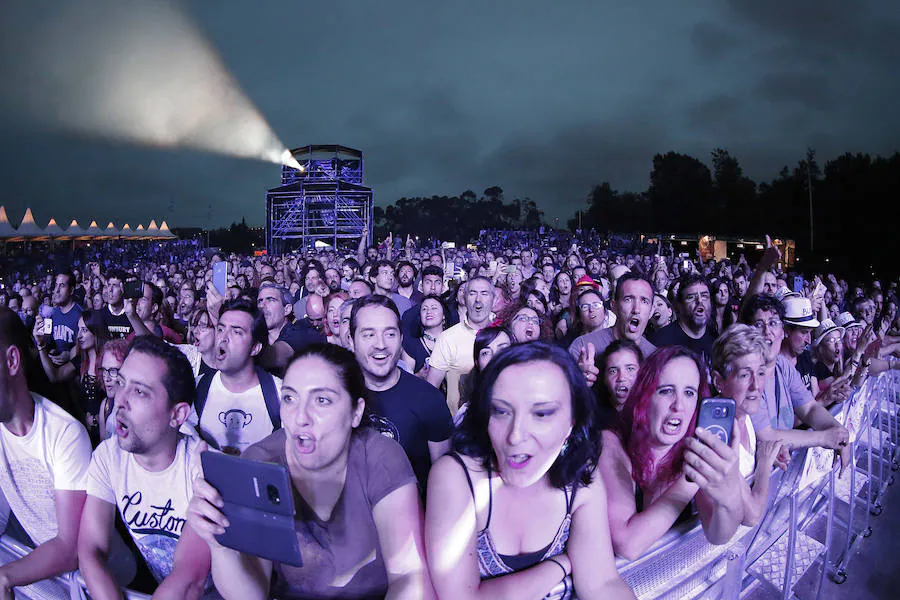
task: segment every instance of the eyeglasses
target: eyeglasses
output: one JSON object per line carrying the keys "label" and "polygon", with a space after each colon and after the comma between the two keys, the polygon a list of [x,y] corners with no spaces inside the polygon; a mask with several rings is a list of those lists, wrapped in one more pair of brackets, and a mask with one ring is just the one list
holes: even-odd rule
{"label": "eyeglasses", "polygon": [[586,312],[590,310],[598,311],[605,307],[601,301],[596,301],[594,302],[581,304],[579,307],[582,312]]}
{"label": "eyeglasses", "polygon": [[765,328],[772,330],[781,328],[783,324],[780,318],[772,317],[766,321],[762,320],[758,320],[753,324],[757,329],[762,330]]}
{"label": "eyeglasses", "polygon": [[536,326],[540,326],[541,321],[539,317],[532,317],[525,315],[517,315],[513,320],[520,323],[525,322],[532,324]]}
{"label": "eyeglasses", "polygon": [[119,368],[111,368],[107,369],[102,367],[99,369],[101,377],[115,379],[118,377],[119,372]]}

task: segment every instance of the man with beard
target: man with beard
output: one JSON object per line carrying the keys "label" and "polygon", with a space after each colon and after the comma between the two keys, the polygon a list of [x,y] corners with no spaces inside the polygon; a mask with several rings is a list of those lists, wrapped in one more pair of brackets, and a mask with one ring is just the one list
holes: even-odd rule
{"label": "man with beard", "polygon": [[197,399],[191,421],[198,424],[197,429],[205,442],[227,453],[239,454],[248,447],[264,438],[280,427],[280,396],[281,380],[256,366],[254,362],[268,344],[266,323],[260,311],[247,301],[240,299],[224,302],[216,328],[216,373],[202,377],[197,384]]}
{"label": "man with beard", "polygon": [[611,342],[617,339],[629,339],[637,344],[645,356],[649,356],[657,347],[643,336],[650,317],[653,298],[652,285],[638,273],[625,272],[617,281],[612,308],[616,315],[616,323],[612,327],[596,330],[576,338],[569,347],[570,353],[577,361],[590,386],[595,382],[600,372],[595,363],[595,356],[602,353]]}
{"label": "man with beard", "polygon": [[[294,354],[311,343],[326,342],[325,337],[307,323],[306,319],[291,323],[292,308],[291,297],[288,291],[270,282],[265,282],[260,287],[257,299],[257,306],[262,314],[266,324],[268,336],[268,346],[260,358],[260,364],[268,370],[279,373],[283,371]],[[308,308],[314,307],[314,302],[308,302]]]}
{"label": "man with beard", "polygon": [[687,348],[701,356],[705,364],[709,367],[712,354],[712,348],[715,338],[710,331],[711,301],[709,284],[703,276],[698,274],[690,274],[681,278],[676,295],[677,309],[677,320],[648,336],[656,347],[680,345]]}
{"label": "man with beard", "polygon": [[402,349],[402,337],[399,313],[391,300],[381,295],[371,295],[355,302],[351,312],[350,324],[351,346],[362,369],[370,396],[370,408],[372,413],[387,420],[388,431],[404,448],[419,482],[420,492],[424,494],[431,463],[449,450],[449,439],[453,425],[451,415],[442,394],[423,380],[400,369],[398,365]]}
{"label": "man with beard", "polygon": [[[441,268],[428,263],[422,270],[421,290],[414,293],[419,299],[414,305],[401,316],[402,330],[404,336],[416,337],[416,331],[419,327],[421,299],[427,296],[433,296],[440,297],[444,290],[443,272]],[[459,313],[453,305],[448,311],[448,320],[444,327],[449,327],[459,322]]]}
{"label": "man with beard", "polygon": [[32,358],[33,348],[30,334],[19,317],[7,308],[0,308],[0,489],[15,517],[36,546],[30,553],[20,557],[2,557],[5,564],[0,565],[0,598],[13,598],[13,588],[26,585],[71,571],[77,567],[76,553],[78,529],[85,500],[86,476],[91,457],[91,444],[84,426],[60,407],[29,388],[29,376],[40,372],[41,366]]}
{"label": "man with beard", "polygon": [[459,380],[462,375],[468,373],[474,366],[473,354],[476,334],[481,329],[489,325],[492,318],[492,310],[494,299],[494,286],[488,278],[478,276],[467,281],[464,285],[466,316],[462,321],[443,331],[437,338],[433,352],[428,361],[427,381],[437,388],[447,377],[447,404],[451,411],[455,411],[459,404]]}
{"label": "man with beard", "polygon": [[333,268],[328,268],[325,272],[325,282],[329,289],[329,293],[334,293],[341,290],[341,276],[337,269]]}
{"label": "man with beard", "polygon": [[406,297],[392,291],[395,283],[395,277],[394,268],[391,262],[387,260],[380,260],[372,267],[372,272],[370,276],[375,286],[374,295],[383,295],[393,300],[401,315],[405,313],[411,306],[410,300]]}
{"label": "man with beard", "polygon": [[398,285],[397,294],[409,300],[412,306],[420,303],[423,297],[423,293],[416,290],[414,286],[417,275],[417,269],[408,261],[402,261],[397,264],[396,275]]}
{"label": "man with beard", "polygon": [[116,508],[159,586],[157,595],[170,598],[198,598],[204,589],[210,566],[210,553],[201,545],[188,549],[177,543],[184,529],[194,479],[202,475],[197,439],[179,434],[179,429],[188,417],[195,394],[193,374],[189,362],[179,350],[152,336],[139,336],[133,341],[119,370],[119,388],[115,400],[115,436],[102,442],[93,455],[87,475],[87,498],[82,516],[78,544],[79,567],[92,598],[120,598],[122,594],[107,565],[114,533]]}
{"label": "man with beard", "polygon": [[[760,293],[748,299],[741,316],[744,323],[755,327],[762,332],[766,345],[766,379],[759,411],[750,417],[758,440],[768,441],[777,440],[793,448],[817,446],[837,450],[840,454],[843,471],[850,462],[849,433],[828,411],[822,404],[814,401],[811,393],[806,389],[797,370],[780,352],[784,336],[783,321],[785,313],[782,304],[772,297]],[[849,381],[841,385],[832,385],[824,401],[827,405],[845,399],[849,391]],[[794,429],[795,419],[808,426],[809,430]]]}

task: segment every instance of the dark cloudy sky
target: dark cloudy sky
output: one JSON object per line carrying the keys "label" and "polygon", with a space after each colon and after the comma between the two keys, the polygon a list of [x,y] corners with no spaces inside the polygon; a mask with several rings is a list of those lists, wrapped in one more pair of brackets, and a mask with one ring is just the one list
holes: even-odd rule
{"label": "dark cloudy sky", "polygon": [[[728,148],[756,180],[773,178],[782,165],[796,162],[810,145],[825,159],[846,151],[888,154],[900,149],[900,77],[900,3],[895,0],[714,0],[645,2],[494,0],[487,2],[356,1],[314,2],[291,0],[254,2],[194,0],[180,5],[277,134],[289,146],[334,142],[362,149],[366,158],[366,180],[383,206],[405,195],[455,194],[500,184],[509,196],[531,196],[553,217],[571,217],[593,184],[606,180],[622,190],[645,190],[654,152],[683,151],[707,161],[715,146]],[[265,220],[265,190],[280,181],[277,165],[193,151],[145,148],[59,127],[33,110],[52,112],[68,101],[66,88],[51,88],[30,70],[46,47],[47,25],[63,2],[5,0],[0,7],[0,117],[0,199],[15,224],[29,204],[42,226],[50,216],[66,222],[72,218],[138,222],[164,218],[172,225],[220,225],[243,217],[258,225]],[[113,53],[152,52],[153,43],[119,38]],[[108,26],[103,19],[67,17],[59,30]],[[69,78],[92,82],[89,64],[68,72]],[[174,34],[160,27],[158,44],[167,45]],[[146,77],[166,77],[162,66]],[[52,51],[78,54],[80,47]]]}

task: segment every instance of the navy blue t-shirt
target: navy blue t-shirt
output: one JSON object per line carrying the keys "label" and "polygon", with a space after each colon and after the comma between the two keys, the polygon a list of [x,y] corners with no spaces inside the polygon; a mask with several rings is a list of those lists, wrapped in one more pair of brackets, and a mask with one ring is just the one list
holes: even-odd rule
{"label": "navy blue t-shirt", "polygon": [[75,344],[78,327],[78,322],[82,314],[82,308],[77,304],[73,304],[72,308],[67,313],[63,313],[59,307],[54,307],[52,314],[52,333],[55,344],[56,350],[61,352],[70,350]]}
{"label": "navy blue t-shirt", "polygon": [[388,430],[383,432],[395,438],[404,449],[416,475],[421,490],[424,490],[431,464],[428,442],[441,442],[449,439],[453,425],[452,418],[444,396],[433,386],[424,380],[401,370],[400,380],[391,388],[380,392],[370,390],[370,409],[373,414],[387,422]]}
{"label": "navy blue t-shirt", "polygon": [[296,352],[313,343],[322,343],[326,342],[325,337],[312,327],[306,323],[305,319],[292,323],[285,324],[280,333],[276,343],[281,341],[285,342]]}

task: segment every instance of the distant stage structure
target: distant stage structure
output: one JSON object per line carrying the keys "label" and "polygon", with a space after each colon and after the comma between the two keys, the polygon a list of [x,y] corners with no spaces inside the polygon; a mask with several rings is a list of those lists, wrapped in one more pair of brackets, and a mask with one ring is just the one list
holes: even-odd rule
{"label": "distant stage structure", "polygon": [[359,150],[339,145],[311,145],[292,149],[291,153],[301,166],[301,170],[282,165],[281,185],[267,191],[266,247],[269,254],[283,254],[299,248],[312,248],[318,242],[336,246],[341,242],[358,241],[366,231],[372,240],[373,212],[373,190],[363,185],[364,169],[363,153]]}

